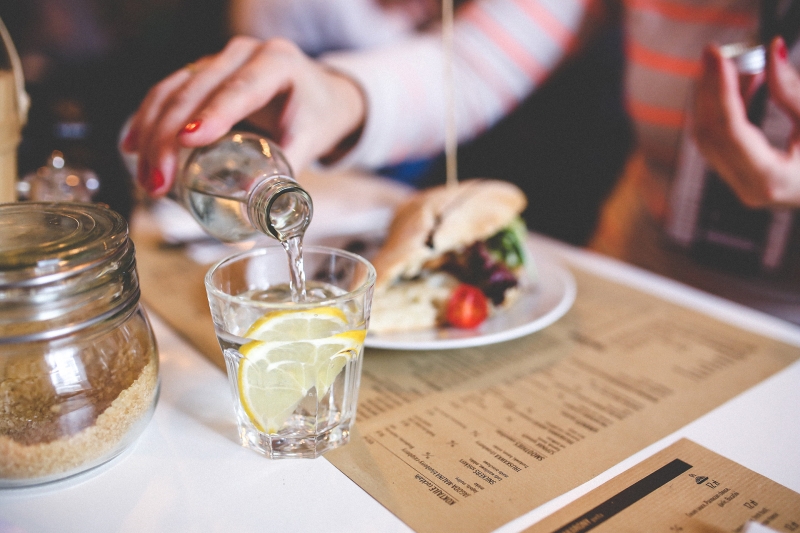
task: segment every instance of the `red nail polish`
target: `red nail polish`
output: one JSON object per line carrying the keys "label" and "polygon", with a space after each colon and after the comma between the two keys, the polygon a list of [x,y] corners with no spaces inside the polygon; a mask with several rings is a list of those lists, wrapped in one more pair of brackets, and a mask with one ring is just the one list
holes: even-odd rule
{"label": "red nail polish", "polygon": [[788,50],[785,42],[782,37],[777,37],[777,54],[781,60],[786,61],[788,57]]}
{"label": "red nail polish", "polygon": [[150,174],[149,182],[146,189],[150,192],[154,192],[159,189],[164,185],[165,181],[163,174],[159,169],[154,169]]}
{"label": "red nail polish", "polygon": [[197,119],[185,125],[182,131],[182,133],[192,133],[196,131],[201,125],[203,120]]}

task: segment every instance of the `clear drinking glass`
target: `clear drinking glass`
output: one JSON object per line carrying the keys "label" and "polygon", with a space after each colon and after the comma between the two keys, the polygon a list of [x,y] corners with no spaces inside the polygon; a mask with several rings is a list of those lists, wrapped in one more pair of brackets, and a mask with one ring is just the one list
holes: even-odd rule
{"label": "clear drinking glass", "polygon": [[216,332],[226,362],[242,445],[272,458],[316,457],[349,441],[350,430],[355,420],[363,354],[363,343],[368,324],[376,271],[367,260],[346,251],[322,247],[308,247],[303,250],[306,278],[306,300],[292,302],[290,262],[283,247],[275,246],[248,251],[223,260],[209,270],[205,283]]}

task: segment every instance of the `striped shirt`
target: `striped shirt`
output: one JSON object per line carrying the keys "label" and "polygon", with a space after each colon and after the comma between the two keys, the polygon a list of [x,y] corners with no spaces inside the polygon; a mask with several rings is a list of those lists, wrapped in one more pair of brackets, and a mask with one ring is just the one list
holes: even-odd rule
{"label": "striped shirt", "polygon": [[[454,31],[453,77],[455,89],[456,123],[459,139],[463,141],[476,136],[490,127],[522,101],[562,62],[565,56],[577,43],[594,0],[473,0],[457,10]],[[440,152],[444,146],[446,116],[442,36],[435,30],[429,33],[416,35],[388,46],[353,52],[327,55],[324,60],[332,66],[349,74],[361,83],[369,100],[366,127],[359,143],[343,162],[375,168],[409,159],[426,157]]]}
{"label": "striped shirt", "polygon": [[[462,141],[475,137],[501,119],[535,89],[575,49],[602,14],[602,0],[474,0],[457,11],[454,34],[454,72],[458,137]],[[758,0],[623,0],[628,64],[625,83],[627,108],[635,124],[637,141],[655,175],[670,176],[673,172],[693,80],[699,74],[702,49],[708,42],[725,43],[753,40],[758,32]],[[434,31],[380,48],[325,56],[324,61],[356,78],[363,86],[368,99],[368,118],[361,141],[343,162],[373,168],[404,160],[430,156],[443,150],[445,134],[442,37]]]}

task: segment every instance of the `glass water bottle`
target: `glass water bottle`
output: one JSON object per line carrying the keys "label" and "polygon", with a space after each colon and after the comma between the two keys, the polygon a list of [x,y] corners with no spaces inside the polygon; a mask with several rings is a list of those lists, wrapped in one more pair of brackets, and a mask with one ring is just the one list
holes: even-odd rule
{"label": "glass water bottle", "polygon": [[275,143],[256,134],[241,132],[231,132],[213,144],[193,150],[181,168],[176,190],[181,200],[195,218],[210,235],[227,242],[246,240],[263,233],[284,242],[294,237],[302,236],[312,218],[313,206],[310,195],[297,183],[287,160]]}

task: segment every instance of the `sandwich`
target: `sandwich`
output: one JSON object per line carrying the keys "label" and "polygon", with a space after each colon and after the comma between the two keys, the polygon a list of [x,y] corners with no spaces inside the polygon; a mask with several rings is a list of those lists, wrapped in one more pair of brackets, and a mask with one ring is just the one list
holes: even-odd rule
{"label": "sandwich", "polygon": [[520,215],[527,205],[526,197],[519,188],[508,182],[489,179],[469,179],[452,186],[441,185],[416,193],[399,206],[389,227],[385,241],[372,260],[377,272],[377,276],[369,329],[377,333],[407,331],[439,327],[474,328],[495,313],[513,303],[520,290],[535,282],[535,271],[525,248],[526,228]]}

